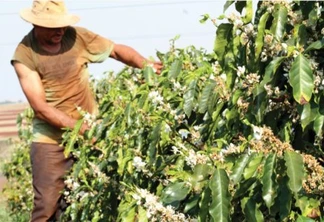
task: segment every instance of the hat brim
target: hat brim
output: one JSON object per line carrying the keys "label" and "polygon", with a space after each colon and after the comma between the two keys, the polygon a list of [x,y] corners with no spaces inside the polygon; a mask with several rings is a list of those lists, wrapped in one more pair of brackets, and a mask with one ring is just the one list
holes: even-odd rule
{"label": "hat brim", "polygon": [[28,9],[24,9],[20,11],[20,14],[21,18],[28,22],[38,26],[50,28],[55,28],[66,27],[72,25],[73,25],[79,21],[80,19],[79,17],[75,15],[67,14],[51,16],[39,15],[35,15],[29,7]]}

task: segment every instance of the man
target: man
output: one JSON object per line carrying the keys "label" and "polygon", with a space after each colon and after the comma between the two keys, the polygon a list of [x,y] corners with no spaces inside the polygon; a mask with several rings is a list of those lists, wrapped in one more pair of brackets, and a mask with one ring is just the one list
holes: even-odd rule
{"label": "man", "polygon": [[[149,65],[160,75],[162,67],[161,62],[150,62],[132,48],[124,45],[114,43],[84,28],[71,26],[79,21],[78,17],[68,13],[63,1],[34,0],[31,8],[22,10],[19,15],[26,21],[33,24],[33,28],[23,39],[17,47],[11,62],[16,72],[23,91],[35,114],[33,122],[33,141],[31,147],[31,155],[34,196],[34,205],[32,213],[32,222],[42,222],[54,220],[58,220],[61,210],[60,204],[61,192],[64,187],[63,175],[71,166],[72,160],[64,157],[63,152],[64,148],[60,146],[62,133],[62,128],[73,128],[80,117],[77,106],[91,113],[96,113],[96,104],[89,85],[88,63],[99,63],[110,57],[133,67],[140,68]],[[80,133],[84,133],[88,128],[85,123],[81,128]]]}

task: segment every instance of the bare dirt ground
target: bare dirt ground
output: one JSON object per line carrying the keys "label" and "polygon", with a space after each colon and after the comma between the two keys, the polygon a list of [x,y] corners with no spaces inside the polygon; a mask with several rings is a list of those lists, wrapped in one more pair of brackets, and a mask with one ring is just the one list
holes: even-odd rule
{"label": "bare dirt ground", "polygon": [[[17,103],[13,104],[0,104],[0,168],[2,162],[9,159],[12,152],[12,146],[10,146],[10,139],[16,139],[18,135],[18,129],[16,125],[16,121],[17,117],[22,111],[28,107],[28,103]],[[0,198],[2,195],[2,189],[6,182],[5,178],[0,171]]]}

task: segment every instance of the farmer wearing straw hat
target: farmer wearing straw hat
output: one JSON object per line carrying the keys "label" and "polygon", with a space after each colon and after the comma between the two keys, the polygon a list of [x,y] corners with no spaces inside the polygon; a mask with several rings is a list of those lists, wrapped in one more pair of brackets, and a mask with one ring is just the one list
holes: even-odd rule
{"label": "farmer wearing straw hat", "polygon": [[[65,173],[71,166],[74,161],[70,158],[65,158],[63,154],[63,147],[61,147],[63,128],[73,128],[80,117],[77,106],[91,113],[96,113],[96,104],[89,85],[88,63],[99,63],[110,57],[132,67],[141,68],[147,65],[152,66],[156,73],[160,74],[162,67],[161,62],[150,62],[132,48],[124,45],[114,43],[110,40],[88,30],[84,28],[72,26],[79,21],[78,17],[68,13],[63,1],[34,0],[31,8],[22,10],[19,15],[26,21],[33,24],[33,28],[22,40],[17,47],[11,62],[16,72],[23,91],[35,114],[33,121],[33,141],[31,145],[31,154],[34,196],[34,203],[31,222],[57,221],[63,209],[61,192],[64,188],[64,182],[63,177]],[[88,127],[85,123],[81,128],[81,133],[87,131]]]}

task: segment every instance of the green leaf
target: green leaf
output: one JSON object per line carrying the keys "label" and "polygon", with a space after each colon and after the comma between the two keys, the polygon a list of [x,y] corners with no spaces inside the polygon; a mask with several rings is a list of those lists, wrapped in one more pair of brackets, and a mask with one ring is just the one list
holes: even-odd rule
{"label": "green leaf", "polygon": [[272,25],[270,29],[271,33],[279,40],[281,40],[284,34],[286,23],[287,25],[287,8],[281,5],[282,4],[277,4],[275,5],[274,14],[274,19],[272,23]]}
{"label": "green leaf", "polygon": [[200,19],[199,22],[203,24],[204,23],[209,19],[210,19],[210,18],[209,14],[205,14],[201,16],[204,17]]}
{"label": "green leaf", "polygon": [[262,196],[269,210],[271,206],[272,206],[277,195],[277,184],[275,180],[276,174],[275,170],[276,160],[276,154],[272,153],[270,153],[267,158],[264,167],[264,173],[262,179],[262,185],[263,183],[262,192]]}
{"label": "green leaf", "polygon": [[244,171],[246,167],[250,160],[251,156],[248,154],[244,154],[240,156],[240,157],[236,162],[233,169],[232,168],[232,173],[230,174],[230,178],[232,181],[234,185],[238,183],[241,179]]}
{"label": "green leaf", "polygon": [[268,103],[267,98],[266,100],[267,94],[264,88],[257,86],[253,91],[253,95],[257,95],[255,96],[254,97],[253,106],[251,107],[253,115],[254,115],[256,120],[258,124],[262,124],[262,123],[264,120],[264,115],[265,115]]}
{"label": "green leaf", "polygon": [[247,1],[236,1],[235,5],[235,9],[240,13],[242,13],[243,9],[246,7],[247,3]]}
{"label": "green leaf", "polygon": [[126,210],[125,208],[126,212],[123,212],[123,213],[122,217],[123,221],[133,221],[135,220],[136,212],[136,208],[135,210],[136,205],[135,204],[131,204],[131,206],[130,204]]}
{"label": "green leaf", "polygon": [[255,45],[255,62],[260,59],[260,54],[261,54],[264,43],[264,39],[265,29],[270,14],[267,12],[261,16],[258,26],[258,30]]}
{"label": "green leaf", "polygon": [[298,41],[296,42],[298,42],[297,47],[304,46],[307,42],[307,33],[306,26],[303,24],[296,26],[296,29],[299,30],[295,33],[297,33],[297,37],[296,37]]}
{"label": "green leaf", "polygon": [[273,78],[278,68],[282,63],[284,61],[285,57],[277,57],[269,63],[266,68],[264,77],[260,84],[263,87],[271,81],[272,81]]}
{"label": "green leaf", "polygon": [[324,40],[319,40],[317,41],[316,41],[312,43],[308,46],[304,52],[305,53],[309,52],[309,51],[322,49],[324,46]]}
{"label": "green leaf", "polygon": [[175,60],[172,64],[170,68],[170,70],[168,74],[168,78],[171,79],[171,78],[176,79],[181,72],[182,68],[183,61],[178,59],[176,60]]}
{"label": "green leaf", "polygon": [[300,104],[304,104],[310,101],[314,87],[314,79],[312,70],[310,65],[310,61],[301,54],[295,59],[295,60],[292,65],[291,69],[289,73],[289,81],[293,89],[293,96],[296,101]]}
{"label": "green leaf", "polygon": [[185,113],[189,118],[193,109],[196,104],[197,92],[197,80],[192,80],[189,85],[189,87],[187,91],[184,95],[184,109]]}
{"label": "green leaf", "polygon": [[286,151],[284,155],[285,163],[285,164],[287,168],[287,174],[289,178],[289,184],[288,182],[289,187],[292,192],[297,193],[302,187],[302,182],[304,178],[304,166],[303,159],[301,155],[293,151]]}
{"label": "green leaf", "polygon": [[153,131],[151,133],[149,140],[150,142],[149,147],[147,153],[147,154],[149,158],[149,162],[151,165],[155,161],[157,149],[157,145],[160,139],[161,131],[161,129],[162,125],[160,121],[153,129]]}
{"label": "green leaf", "polygon": [[199,222],[206,222],[208,217],[209,205],[211,193],[211,191],[209,187],[206,187],[202,193],[201,195],[201,199],[199,203],[200,211],[199,209],[198,218]]}
{"label": "green leaf", "polygon": [[279,209],[280,217],[280,221],[284,221],[285,218],[288,217],[290,212],[291,212],[292,200],[292,194],[288,186],[288,180],[289,180],[287,176],[285,176],[281,182],[279,184],[279,204],[280,208]]}
{"label": "green leaf", "polygon": [[223,12],[224,12],[236,1],[232,0],[227,0],[225,4],[224,5]]}
{"label": "green leaf", "polygon": [[264,221],[264,218],[262,213],[254,200],[250,197],[248,198],[244,198],[242,201],[243,209],[246,219],[246,221],[251,222],[260,222]]}
{"label": "green leaf", "polygon": [[125,111],[125,116],[127,124],[130,126],[133,124],[133,120],[131,115],[132,113],[132,107],[130,103],[128,104],[127,105]]}
{"label": "green leaf", "polygon": [[209,186],[212,192],[212,202],[209,208],[209,212],[214,222],[225,222],[229,221],[230,211],[229,212],[230,206],[230,195],[228,189],[229,183],[229,179],[225,170],[223,169],[216,169],[213,175],[210,180]]}
{"label": "green leaf", "polygon": [[216,86],[216,82],[211,80],[210,79],[203,89],[202,92],[201,96],[199,100],[199,108],[198,112],[201,113],[205,113],[207,111],[209,102],[211,101],[211,98],[213,94],[214,92],[215,94],[214,90]]}
{"label": "green leaf", "polygon": [[257,178],[256,177],[252,177],[246,180],[242,180],[242,181],[239,185],[238,189],[236,189],[236,191],[234,195],[234,198],[240,198],[249,194],[253,189],[258,182]]}
{"label": "green leaf", "polygon": [[[243,19],[243,22],[246,24],[251,22],[252,21],[253,13],[254,15],[253,10],[253,1],[244,1],[246,2],[245,11],[245,15]],[[242,1],[237,1],[240,2]]]}
{"label": "green leaf", "polygon": [[323,131],[324,121],[324,117],[323,115],[319,115],[315,118],[314,123],[314,124],[313,128],[316,134],[319,138],[322,138],[323,136]]}
{"label": "green leaf", "polygon": [[200,195],[196,194],[197,195],[191,196],[187,201],[186,199],[185,204],[184,213],[188,213],[191,210],[197,207],[198,203],[200,199]]}
{"label": "green leaf", "polygon": [[141,222],[148,222],[147,212],[141,205],[140,207],[139,205],[138,210],[136,221]]}
{"label": "green leaf", "polygon": [[144,75],[146,83],[150,86],[156,85],[155,84],[157,80],[156,74],[154,72],[152,68],[153,67],[146,66],[148,67],[145,67],[144,71]]}
{"label": "green leaf", "polygon": [[77,139],[79,136],[79,132],[81,128],[83,123],[83,119],[81,119],[77,121],[68,141],[67,144],[64,149],[64,156],[67,157],[68,157],[71,152],[74,148],[74,145],[77,140]]}
{"label": "green leaf", "polygon": [[210,166],[206,164],[199,164],[195,166],[193,174],[190,176],[189,181],[190,182],[192,187],[195,191],[199,191],[202,190],[205,185],[205,183],[207,180],[212,171],[210,170],[212,170]]}
{"label": "green leaf", "polygon": [[318,108],[317,104],[316,104],[312,102],[306,104],[302,107],[301,120],[302,128],[305,129],[310,123],[314,121],[318,114]]}
{"label": "green leaf", "polygon": [[258,174],[257,169],[259,168],[264,157],[263,154],[261,154],[253,153],[250,161],[244,170],[244,171],[243,175],[246,180],[252,177],[256,176],[257,172]]}
{"label": "green leaf", "polygon": [[186,182],[177,182],[179,183],[174,183],[167,186],[162,192],[161,199],[163,203],[168,204],[173,204],[182,200],[185,199],[190,192],[191,190],[189,186],[188,186]]}
{"label": "green leaf", "polygon": [[314,217],[318,217],[321,214],[320,209],[321,202],[320,200],[305,196],[301,196],[303,197],[298,198],[296,202],[296,207],[297,205],[300,209],[302,214],[302,216],[314,215]]}
{"label": "green leaf", "polygon": [[216,33],[216,37],[215,41],[214,50],[217,56],[218,60],[221,65],[223,65],[224,61],[225,50],[227,46],[229,43],[229,39],[231,35],[233,27],[233,25],[231,24],[225,24],[223,23],[219,25],[219,26]]}
{"label": "green leaf", "polygon": [[300,215],[297,220],[296,222],[316,222],[316,221],[308,217],[302,216]]}

